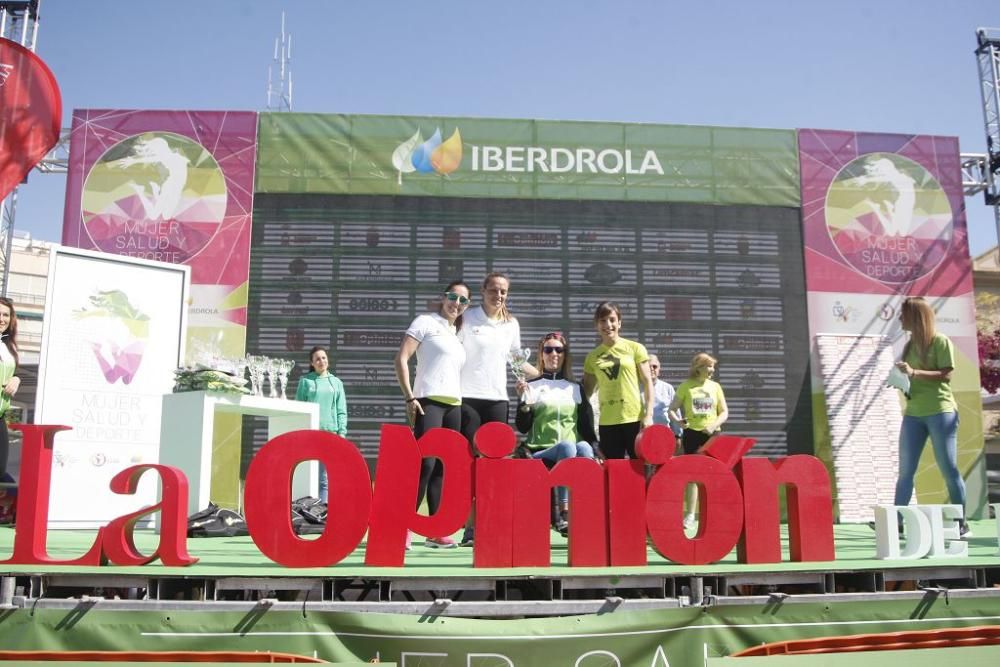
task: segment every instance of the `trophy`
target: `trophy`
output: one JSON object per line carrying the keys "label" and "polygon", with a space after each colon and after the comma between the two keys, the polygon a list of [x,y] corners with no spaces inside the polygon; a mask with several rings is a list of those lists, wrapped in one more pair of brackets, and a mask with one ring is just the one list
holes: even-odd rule
{"label": "trophy", "polygon": [[286,391],[289,373],[295,366],[295,362],[291,360],[283,359],[277,360],[278,380],[280,391],[280,399],[287,399]]}
{"label": "trophy", "polygon": [[234,376],[244,384],[246,381],[246,374],[248,367],[248,361],[246,357],[241,357],[239,358],[235,358],[231,360],[231,364],[234,372],[233,371]]}
{"label": "trophy", "polygon": [[525,374],[522,366],[530,360],[531,352],[530,348],[512,348],[508,351],[507,360],[511,368],[515,380],[519,382],[525,380]]}
{"label": "trophy", "polygon": [[256,396],[263,396],[263,389],[265,366],[268,361],[267,357],[259,355],[247,355],[247,358],[251,382],[252,394]]}
{"label": "trophy", "polygon": [[273,399],[278,397],[278,380],[279,364],[281,360],[270,358],[265,358],[264,370],[266,373],[269,386],[269,392],[268,397]]}
{"label": "trophy", "polygon": [[245,369],[249,372],[250,386],[250,395],[256,396],[258,391],[257,387],[258,383],[258,380],[256,372],[256,356],[248,353],[245,357]]}

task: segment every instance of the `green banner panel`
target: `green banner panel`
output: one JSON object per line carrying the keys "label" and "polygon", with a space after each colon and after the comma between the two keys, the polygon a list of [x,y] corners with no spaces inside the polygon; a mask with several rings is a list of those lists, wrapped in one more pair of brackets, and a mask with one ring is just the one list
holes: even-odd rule
{"label": "green banner panel", "polygon": [[799,171],[795,131],[785,130],[563,121],[280,113],[259,114],[257,193],[366,194],[539,199],[581,199],[742,204],[798,207],[800,203]]}
{"label": "green banner panel", "polygon": [[917,599],[886,601],[728,605],[552,618],[507,620],[477,620],[427,615],[420,616],[312,611],[307,604],[297,611],[214,612],[173,610],[151,611],[103,611],[82,606],[71,609],[19,609],[0,614],[0,645],[6,650],[138,650],[156,651],[199,650],[278,651],[343,662],[377,659],[424,667],[511,667],[569,665],[584,667],[611,665],[654,667],[704,664],[704,657],[722,657],[761,643],[826,636],[990,625],[1000,622],[1000,604],[995,596],[972,598],[935,596]]}

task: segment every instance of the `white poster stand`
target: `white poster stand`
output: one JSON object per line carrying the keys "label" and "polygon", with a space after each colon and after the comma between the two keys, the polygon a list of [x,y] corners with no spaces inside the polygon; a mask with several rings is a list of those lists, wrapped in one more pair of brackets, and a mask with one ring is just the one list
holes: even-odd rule
{"label": "white poster stand", "polygon": [[886,380],[894,364],[893,346],[887,337],[876,335],[818,334],[816,338],[828,417],[839,517],[841,522],[862,522],[873,520],[873,505],[893,505],[898,468],[898,441],[902,418],[898,390],[886,387]]}
{"label": "white poster stand", "polygon": [[58,246],[51,251],[36,404],[36,423],[70,425],[72,430],[59,433],[55,439],[49,522],[49,528],[89,528],[103,525],[113,518],[157,502],[157,485],[154,474],[143,478],[135,495],[112,494],[108,484],[115,474],[131,465],[158,462],[162,395],[172,390],[173,372],[183,361],[190,276],[190,267]]}

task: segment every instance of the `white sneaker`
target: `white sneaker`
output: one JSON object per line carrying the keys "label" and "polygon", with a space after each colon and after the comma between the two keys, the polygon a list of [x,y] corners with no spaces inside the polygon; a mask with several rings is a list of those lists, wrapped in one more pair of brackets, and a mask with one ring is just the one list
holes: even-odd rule
{"label": "white sneaker", "polygon": [[683,520],[683,527],[685,530],[694,528],[696,525],[696,519],[695,515],[691,514],[686,514]]}

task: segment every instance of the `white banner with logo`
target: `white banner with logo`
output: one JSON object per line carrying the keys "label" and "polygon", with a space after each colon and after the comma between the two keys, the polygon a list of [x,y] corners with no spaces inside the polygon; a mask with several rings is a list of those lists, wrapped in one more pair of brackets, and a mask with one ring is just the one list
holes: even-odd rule
{"label": "white banner with logo", "polygon": [[157,502],[158,488],[154,478],[144,478],[134,496],[120,496],[109,491],[109,482],[114,475],[130,465],[159,462],[161,396],[172,391],[174,369],[183,361],[191,269],[185,266],[56,246],[51,253],[36,406],[36,423],[72,426],[55,437],[49,524],[50,528],[76,528],[97,527],[116,517]]}

